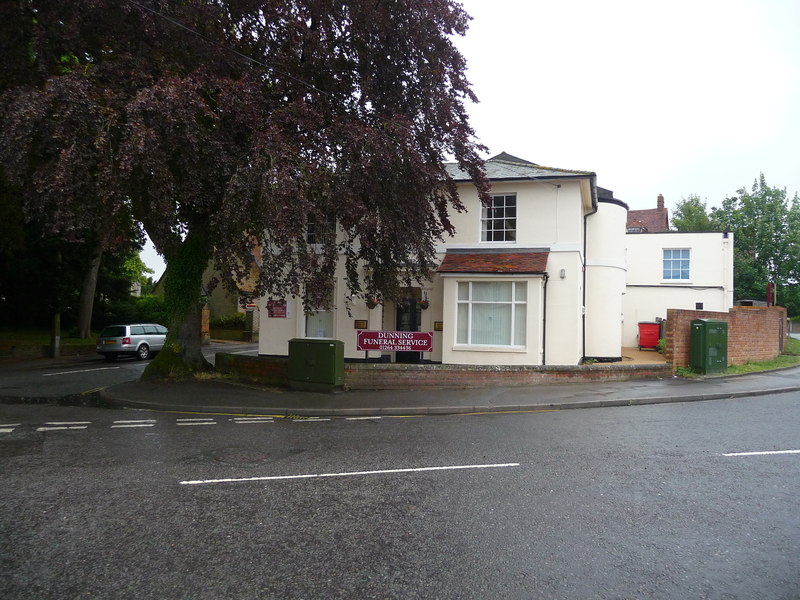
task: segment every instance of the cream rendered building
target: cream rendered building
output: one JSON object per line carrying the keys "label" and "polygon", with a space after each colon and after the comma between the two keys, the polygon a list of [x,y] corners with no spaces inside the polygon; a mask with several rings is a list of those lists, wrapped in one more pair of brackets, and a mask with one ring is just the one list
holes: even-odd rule
{"label": "cream rendered building", "polygon": [[[502,153],[486,161],[486,173],[492,183],[492,206],[483,207],[469,178],[454,165],[447,165],[467,211],[451,215],[457,234],[437,249],[440,265],[433,279],[407,289],[402,302],[389,302],[370,308],[361,300],[348,297],[341,264],[337,273],[333,310],[306,315],[298,298],[261,299],[259,306],[261,317],[259,355],[286,356],[291,338],[322,337],[343,340],[346,360],[496,365],[577,365],[587,358],[614,360],[621,357],[623,301],[625,293],[625,231],[627,206],[596,185],[595,173],[548,168]],[[430,352],[357,350],[358,330],[411,331],[432,332],[434,346]]]}

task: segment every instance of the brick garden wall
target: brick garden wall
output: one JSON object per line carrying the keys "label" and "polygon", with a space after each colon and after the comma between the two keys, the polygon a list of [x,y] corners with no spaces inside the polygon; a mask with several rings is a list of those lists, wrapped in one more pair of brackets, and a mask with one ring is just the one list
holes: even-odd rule
{"label": "brick garden wall", "polygon": [[665,358],[676,368],[689,366],[690,331],[692,320],[705,318],[722,320],[728,322],[728,365],[773,359],[782,352],[785,338],[788,334],[786,330],[786,309],[782,307],[734,307],[728,312],[721,312],[672,309],[667,309],[666,340]]}
{"label": "brick garden wall", "polygon": [[596,381],[613,381],[662,378],[670,375],[670,366],[665,364],[616,364],[599,364],[579,366],[485,366],[463,365],[367,363],[345,363],[345,383],[351,389],[409,389],[432,388],[476,388],[521,386],[537,384],[568,383],[590,383]]}
{"label": "brick garden wall", "polygon": [[220,353],[215,353],[215,366],[218,371],[231,374],[266,385],[275,386],[288,386],[288,358],[258,357]]}
{"label": "brick garden wall", "polygon": [[[599,364],[563,367],[471,366],[429,364],[418,365],[382,363],[345,363],[345,386],[350,389],[471,388],[504,386],[517,386],[546,383],[566,383],[664,378],[670,375],[670,366],[665,364]],[[216,366],[218,370],[266,385],[288,386],[288,358],[258,357],[216,353]]]}

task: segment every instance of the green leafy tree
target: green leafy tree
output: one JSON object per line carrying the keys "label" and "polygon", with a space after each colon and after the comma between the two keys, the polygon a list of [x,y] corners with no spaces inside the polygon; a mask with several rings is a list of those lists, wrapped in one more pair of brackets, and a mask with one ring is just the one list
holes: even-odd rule
{"label": "green leafy tree", "polygon": [[[289,0],[264,4],[241,0],[84,0],[20,0],[2,10],[19,48],[2,63],[0,110],[0,167],[11,186],[25,197],[26,217],[39,219],[61,235],[122,231],[130,217],[144,228],[166,261],[165,302],[170,332],[165,350],[146,368],[147,377],[209,368],[200,350],[199,330],[201,275],[212,258],[231,287],[259,267],[254,294],[301,295],[315,305],[332,288],[333,264],[344,254],[349,288],[356,294],[393,296],[404,283],[431,275],[437,241],[453,231],[448,211],[464,209],[442,162],[452,155],[476,182],[483,200],[489,191],[464,103],[476,100],[465,77],[465,63],[450,37],[465,34],[469,18],[454,0],[351,0]],[[318,223],[334,218],[341,236],[321,232],[313,247],[304,241],[308,219]],[[359,265],[370,275],[359,281]]]}
{"label": "green leafy tree", "polygon": [[787,190],[769,186],[762,172],[749,191],[743,188],[734,196],[726,198],[719,208],[712,210],[711,219],[717,230],[731,230],[735,234],[734,257],[735,299],[761,299],[766,297],[767,283],[778,285],[779,302],[791,299],[800,276],[800,245],[798,241],[800,209],[797,194],[791,203],[787,202]]}
{"label": "green leafy tree", "polygon": [[680,232],[707,232],[716,230],[707,212],[706,205],[696,194],[691,194],[677,203],[671,217],[672,230]]}

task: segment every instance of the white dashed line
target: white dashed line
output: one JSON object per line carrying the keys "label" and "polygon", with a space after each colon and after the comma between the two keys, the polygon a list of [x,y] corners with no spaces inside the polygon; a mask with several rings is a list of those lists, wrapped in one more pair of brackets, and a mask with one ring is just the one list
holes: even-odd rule
{"label": "white dashed line", "polygon": [[350,421],[365,420],[378,420],[382,418],[383,417],[377,416],[367,416],[363,417],[352,417],[346,418],[344,419]]}
{"label": "white dashed line", "polygon": [[86,424],[81,426],[47,426],[39,427],[35,430],[38,432],[54,431],[63,430],[78,430],[87,429]]}
{"label": "white dashed line", "polygon": [[253,423],[274,423],[274,419],[271,417],[235,417],[231,420],[236,424]]}
{"label": "white dashed line", "polygon": [[112,424],[110,428],[132,428],[153,427],[156,423],[128,423],[126,424]]}
{"label": "white dashed line", "polygon": [[0,433],[12,433],[15,427],[0,427]]}
{"label": "white dashed line", "polygon": [[91,424],[91,421],[75,421],[71,422],[63,421],[55,421],[53,422],[45,422],[45,425],[50,426],[73,425],[87,425]]}
{"label": "white dashed line", "polygon": [[800,450],[781,450],[777,451],[763,451],[749,452],[729,453],[725,453],[721,456],[730,457],[736,457],[759,456],[771,455],[794,454],[800,454]]}
{"label": "white dashed line", "polygon": [[61,375],[81,373],[91,372],[95,371],[108,370],[119,369],[122,367],[116,366],[114,367],[106,367],[80,370],[61,372],[42,374],[43,377]]}
{"label": "white dashed line", "polygon": [[284,480],[337,477],[408,473],[432,471],[497,468],[516,467],[520,463],[503,463],[500,464],[464,465],[429,467],[363,471],[333,473],[257,477],[180,481],[180,485],[193,485],[223,483],[229,483]]}
{"label": "white dashed line", "polygon": [[179,426],[187,426],[210,425],[217,425],[216,421],[210,418],[183,418],[181,419],[176,419],[176,424]]}
{"label": "white dashed line", "polygon": [[293,419],[293,422],[301,423],[314,422],[329,421],[332,419],[328,418],[324,418],[310,417],[312,418],[298,419]]}

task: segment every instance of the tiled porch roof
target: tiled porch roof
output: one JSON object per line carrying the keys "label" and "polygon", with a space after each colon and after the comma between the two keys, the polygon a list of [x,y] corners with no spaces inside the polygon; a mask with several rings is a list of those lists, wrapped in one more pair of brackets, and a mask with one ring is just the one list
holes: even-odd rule
{"label": "tiled porch roof", "polygon": [[504,274],[508,273],[525,274],[544,274],[549,253],[548,249],[535,249],[512,251],[505,249],[492,250],[449,250],[438,269],[439,273],[489,273]]}

